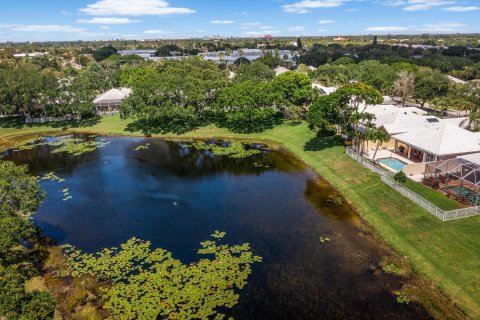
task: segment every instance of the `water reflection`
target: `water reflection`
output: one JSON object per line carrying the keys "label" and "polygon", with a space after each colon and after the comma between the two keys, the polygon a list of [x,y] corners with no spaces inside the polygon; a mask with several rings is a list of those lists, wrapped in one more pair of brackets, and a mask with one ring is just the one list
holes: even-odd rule
{"label": "water reflection", "polygon": [[[416,305],[398,305],[390,292],[401,287],[401,280],[374,270],[380,258],[389,251],[374,239],[357,228],[359,219],[331,187],[295,158],[282,151],[269,151],[244,159],[232,159],[214,156],[209,152],[190,149],[179,143],[169,143],[154,139],[128,138],[107,138],[110,145],[79,157],[63,154],[51,154],[48,146],[20,152],[7,152],[6,158],[17,163],[26,163],[34,175],[53,171],[66,181],[61,183],[48,181],[42,183],[48,195],[35,221],[50,236],[62,243],[70,243],[86,251],[95,251],[105,247],[116,246],[133,236],[152,241],[153,245],[171,250],[175,257],[187,262],[195,260],[199,242],[205,240],[215,230],[227,231],[227,241],[234,243],[249,242],[255,254],[263,256],[263,262],[255,266],[248,286],[242,291],[240,303],[230,314],[237,319],[429,319],[428,315]],[[62,194],[58,191],[68,187],[73,198],[62,202]],[[145,150],[133,150],[147,142],[151,145]],[[319,241],[320,237],[328,237],[333,240],[325,244]]]}

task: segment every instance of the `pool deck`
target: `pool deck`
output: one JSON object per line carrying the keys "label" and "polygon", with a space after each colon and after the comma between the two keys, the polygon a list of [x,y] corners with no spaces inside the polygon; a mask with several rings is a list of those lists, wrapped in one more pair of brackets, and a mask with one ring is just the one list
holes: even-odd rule
{"label": "pool deck", "polygon": [[378,160],[384,158],[395,158],[407,164],[411,164],[416,163],[391,151],[387,150],[378,150],[377,154],[376,155],[374,150],[369,150],[368,153],[368,158],[372,161],[374,154],[375,156],[375,160]]}
{"label": "pool deck", "polygon": [[[388,150],[378,150],[378,151],[375,157],[375,161],[378,161],[379,159],[388,158],[394,158],[406,163],[407,165],[414,164],[416,163],[412,161],[393,152]],[[408,178],[417,182],[420,182],[423,178],[423,174],[417,174],[415,175],[408,175]],[[399,172],[390,167],[381,163],[378,164],[382,166],[382,167],[394,173],[395,173]],[[369,150],[368,157],[372,161],[374,156],[375,152],[374,150]]]}

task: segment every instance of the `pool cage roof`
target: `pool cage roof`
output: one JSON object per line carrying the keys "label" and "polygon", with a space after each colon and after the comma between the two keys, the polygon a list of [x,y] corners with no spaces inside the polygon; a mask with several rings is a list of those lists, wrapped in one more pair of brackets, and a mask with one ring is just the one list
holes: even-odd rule
{"label": "pool cage roof", "polygon": [[451,158],[453,159],[444,160],[436,162],[428,163],[426,165],[425,173],[425,177],[431,177],[437,179],[442,176],[446,176],[458,179],[467,184],[472,185],[480,189],[480,165],[476,164],[464,159],[458,158]]}

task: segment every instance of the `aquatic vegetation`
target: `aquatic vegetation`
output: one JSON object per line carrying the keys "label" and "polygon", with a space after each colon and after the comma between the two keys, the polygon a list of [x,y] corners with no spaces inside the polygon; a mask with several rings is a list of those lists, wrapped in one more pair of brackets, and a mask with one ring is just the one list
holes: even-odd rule
{"label": "aquatic vegetation", "polygon": [[44,145],[48,145],[56,148],[50,152],[55,153],[66,152],[75,156],[78,156],[85,153],[91,152],[99,148],[106,146],[109,142],[90,140],[81,139],[77,138],[69,138],[48,142],[41,139],[35,139],[24,142],[18,145],[13,148],[14,151],[18,151],[31,150],[36,147]]}
{"label": "aquatic vegetation", "polygon": [[211,236],[216,239],[222,239],[226,234],[226,232],[223,232],[215,231]]}
{"label": "aquatic vegetation", "polygon": [[57,148],[51,152],[54,153],[66,152],[75,156],[78,156],[90,152],[94,151],[99,148],[105,147],[109,142],[105,142],[90,140],[86,140],[75,138],[70,138],[68,139],[64,139],[57,141],[53,142],[49,142],[48,145],[55,147]]}
{"label": "aquatic vegetation", "polygon": [[261,164],[255,162],[254,164],[253,162],[254,167],[257,168],[267,168],[271,167],[269,165],[265,165]]}
{"label": "aquatic vegetation", "polygon": [[219,156],[225,156],[236,159],[246,158],[256,154],[260,153],[260,151],[256,149],[246,149],[242,143],[238,142],[232,142],[225,146],[214,144],[208,144],[202,141],[198,141],[193,143],[192,142],[192,147],[198,150],[207,150],[211,151],[214,155]]}
{"label": "aquatic vegetation", "polygon": [[72,199],[72,197],[69,192],[69,188],[64,188],[66,189],[62,189],[61,192],[62,193],[64,198],[63,197],[63,201],[68,201],[66,200]]}
{"label": "aquatic vegetation", "polygon": [[388,255],[384,257],[383,257],[381,261],[380,260],[380,265],[382,269],[384,272],[406,277],[411,273],[411,269],[408,260],[399,256],[395,255]]}
{"label": "aquatic vegetation", "polygon": [[216,231],[212,236],[213,240],[202,241],[198,254],[210,257],[187,265],[172,257],[172,253],[162,249],[151,249],[151,242],[132,238],[118,248],[105,249],[95,254],[85,254],[69,245],[64,246],[69,268],[69,276],[78,277],[88,275],[96,277],[101,280],[108,280],[112,286],[103,289],[102,294],[105,302],[104,306],[113,318],[121,320],[140,319],[205,319],[210,318],[221,319],[225,316],[220,311],[237,305],[239,298],[238,290],[245,287],[253,263],[261,261],[261,257],[253,255],[248,244],[230,245],[218,244],[226,233]]}
{"label": "aquatic vegetation", "polygon": [[150,145],[151,144],[147,143],[144,145],[138,146],[138,147],[133,150],[135,151],[144,150],[148,150]]}
{"label": "aquatic vegetation", "polygon": [[13,150],[14,151],[18,151],[31,150],[36,147],[39,146],[47,144],[40,138],[36,138],[34,139],[28,140],[16,145],[12,148]]}
{"label": "aquatic vegetation", "polygon": [[319,239],[321,243],[323,243],[330,242],[331,240],[330,238],[326,237],[320,237]]}
{"label": "aquatic vegetation", "polygon": [[400,291],[395,291],[396,299],[397,303],[402,304],[409,304],[410,302],[410,300],[404,292]]}
{"label": "aquatic vegetation", "polygon": [[326,200],[327,203],[330,203],[336,205],[342,205],[344,202],[344,200],[342,196],[338,195],[329,195]]}
{"label": "aquatic vegetation", "polygon": [[55,181],[60,182],[60,183],[65,181],[65,179],[61,178],[54,174],[54,172],[49,172],[39,179],[44,181],[46,180],[51,181]]}

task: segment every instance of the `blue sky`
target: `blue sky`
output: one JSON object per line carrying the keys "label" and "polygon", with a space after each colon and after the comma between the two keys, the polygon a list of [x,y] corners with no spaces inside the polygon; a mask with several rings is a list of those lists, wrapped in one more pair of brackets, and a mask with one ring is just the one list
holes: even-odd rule
{"label": "blue sky", "polygon": [[227,36],[244,36],[255,37],[267,34],[297,36],[315,35],[320,36],[370,34],[390,34],[445,33],[471,33],[480,31],[480,0],[279,0],[80,0],[24,0],[10,1],[2,0],[0,6],[0,42],[13,41],[76,40],[115,39],[120,38],[137,39],[199,37],[218,35]]}

